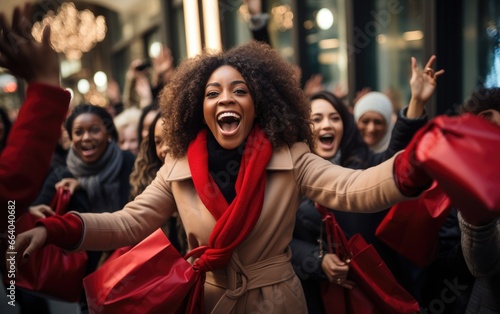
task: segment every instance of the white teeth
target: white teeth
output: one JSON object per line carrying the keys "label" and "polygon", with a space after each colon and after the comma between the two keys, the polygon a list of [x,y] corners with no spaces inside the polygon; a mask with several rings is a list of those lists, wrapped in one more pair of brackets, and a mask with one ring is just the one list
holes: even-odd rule
{"label": "white teeth", "polygon": [[218,120],[220,120],[227,117],[232,117],[236,119],[241,119],[240,115],[237,114],[233,112],[225,112],[221,113],[218,117]]}
{"label": "white teeth", "polygon": [[320,136],[320,138],[325,138],[323,139],[329,138],[333,138],[333,135],[329,134],[324,135]]}

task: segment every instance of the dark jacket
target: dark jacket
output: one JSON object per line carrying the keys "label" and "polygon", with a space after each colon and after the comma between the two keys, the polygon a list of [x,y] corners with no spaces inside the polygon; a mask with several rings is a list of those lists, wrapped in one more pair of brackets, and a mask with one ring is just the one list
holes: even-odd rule
{"label": "dark jacket", "polygon": [[[61,165],[53,168],[45,181],[40,193],[37,198],[32,204],[33,205],[45,204],[49,205],[56,191],[54,186],[58,182],[65,178],[74,178],[74,177],[65,165]],[[120,172],[120,187],[118,193],[120,196],[120,208],[124,206],[128,201],[130,190],[130,182],[129,177],[134,165],[135,158],[133,154],[127,151],[122,151],[123,157],[123,163]],[[72,196],[67,210],[72,210],[80,212],[94,212],[94,211],[88,199],[87,194],[83,189],[77,189]]]}
{"label": "dark jacket", "polygon": [[[53,168],[45,181],[41,191],[39,195],[32,205],[44,204],[49,205],[56,192],[55,188],[55,184],[65,178],[75,178],[73,176],[66,166],[59,166]],[[124,207],[128,200],[130,189],[130,182],[129,177],[134,165],[135,157],[130,151],[122,151],[123,157],[123,163],[120,172],[120,182],[121,182],[118,193],[120,197],[120,208]],[[89,200],[86,192],[82,189],[77,189],[71,197],[70,203],[68,204],[67,211],[88,212],[94,212],[92,205]],[[87,252],[88,257],[88,261],[86,273],[90,273],[95,270],[101,257],[102,252],[96,251]]]}

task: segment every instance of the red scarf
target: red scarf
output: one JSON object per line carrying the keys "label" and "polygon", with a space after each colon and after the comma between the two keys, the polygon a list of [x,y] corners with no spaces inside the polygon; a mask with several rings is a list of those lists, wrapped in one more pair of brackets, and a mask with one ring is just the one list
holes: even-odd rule
{"label": "red scarf", "polygon": [[[187,156],[192,177],[195,188],[202,202],[217,221],[209,239],[209,247],[195,264],[195,268],[203,272],[226,267],[230,260],[234,249],[246,238],[253,228],[260,216],[263,205],[266,180],[266,167],[272,155],[272,147],[264,133],[256,125],[248,136],[235,186],[236,196],[229,205],[209,172],[208,165],[207,136],[207,130],[200,131],[195,139],[188,147]],[[202,293],[194,298],[203,298],[202,280],[199,279],[195,294]],[[197,309],[204,311],[204,306],[200,305],[203,309]]]}

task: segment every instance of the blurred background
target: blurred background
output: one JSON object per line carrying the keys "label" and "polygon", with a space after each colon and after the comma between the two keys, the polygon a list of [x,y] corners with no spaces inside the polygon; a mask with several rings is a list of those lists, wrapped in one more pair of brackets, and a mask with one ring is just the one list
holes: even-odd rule
{"label": "blurred background", "polygon": [[[341,90],[346,94],[346,101],[351,101],[359,90],[366,88],[393,93],[395,101],[405,105],[409,99],[410,56],[415,56],[421,67],[432,54],[438,55],[436,69],[445,69],[447,73],[439,79],[437,92],[428,109],[432,115],[451,112],[454,106],[462,102],[477,85],[499,86],[500,54],[500,0],[400,0],[265,0],[262,10],[270,15],[267,27],[272,45],[287,59],[300,67],[302,84],[314,74],[321,74],[326,88]],[[249,17],[248,9],[243,0],[102,0],[72,1],[51,0],[47,1],[32,1],[35,7],[33,35],[39,33],[44,20],[51,20],[53,25],[53,44],[60,50],[63,85],[73,91],[75,102],[82,99],[105,107],[110,100],[107,94],[109,82],[115,82],[122,93],[127,69],[132,60],[139,59],[148,60],[157,56],[162,46],[170,48],[175,65],[185,58],[195,56],[204,48],[217,50],[241,44],[253,38],[248,26]],[[22,101],[23,84],[0,69],[0,105],[8,108],[13,119]],[[9,16],[14,5],[23,4],[18,0],[0,0],[0,11]]]}

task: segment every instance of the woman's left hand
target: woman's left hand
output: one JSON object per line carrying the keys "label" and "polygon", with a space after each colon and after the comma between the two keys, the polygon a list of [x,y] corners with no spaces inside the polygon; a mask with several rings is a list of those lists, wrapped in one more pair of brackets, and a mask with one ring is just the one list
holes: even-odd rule
{"label": "woman's left hand", "polygon": [[81,187],[77,179],[73,178],[65,178],[55,184],[55,188],[57,189],[60,187],[62,187],[69,190],[71,195],[73,195],[74,191]]}
{"label": "woman's left hand", "polygon": [[173,74],[175,70],[174,61],[171,51],[168,47],[162,45],[158,56],[152,59],[153,71],[154,72],[153,79],[153,85],[155,86],[161,83],[165,84],[169,81]]}
{"label": "woman's left hand", "polygon": [[446,72],[442,69],[436,72],[433,68],[433,65],[436,59],[436,55],[430,56],[430,58],[422,71],[418,68],[416,59],[413,57],[411,58],[412,66],[412,75],[410,80],[410,84],[412,97],[424,103],[426,103],[430,99],[433,94],[436,87],[436,82],[438,77]]}
{"label": "woman's left hand", "polygon": [[352,289],[355,284],[353,281],[347,279],[347,275],[349,270],[348,264],[344,262],[335,254],[327,253],[323,258],[321,266],[325,274],[330,282],[335,283],[345,288]]}

